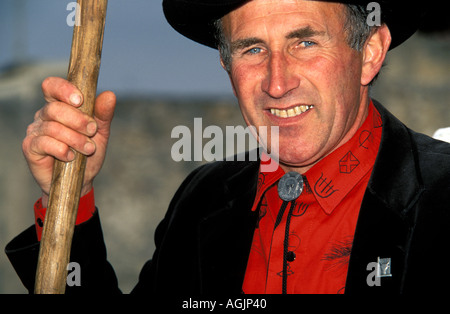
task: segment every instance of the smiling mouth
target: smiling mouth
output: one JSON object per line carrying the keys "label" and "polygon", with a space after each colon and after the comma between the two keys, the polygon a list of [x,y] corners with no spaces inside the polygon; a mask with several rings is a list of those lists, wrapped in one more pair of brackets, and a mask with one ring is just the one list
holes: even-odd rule
{"label": "smiling mouth", "polygon": [[275,115],[275,116],[283,118],[289,118],[298,116],[314,107],[315,106],[309,105],[300,105],[292,108],[286,109],[279,109],[271,108],[270,110],[271,114]]}

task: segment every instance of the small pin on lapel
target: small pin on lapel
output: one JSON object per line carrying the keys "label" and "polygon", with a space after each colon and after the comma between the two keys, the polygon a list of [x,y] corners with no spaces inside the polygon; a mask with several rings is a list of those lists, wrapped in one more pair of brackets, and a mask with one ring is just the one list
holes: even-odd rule
{"label": "small pin on lapel", "polygon": [[377,273],[377,277],[390,277],[392,276],[391,269],[391,258],[382,258],[378,257],[377,264],[378,262]]}

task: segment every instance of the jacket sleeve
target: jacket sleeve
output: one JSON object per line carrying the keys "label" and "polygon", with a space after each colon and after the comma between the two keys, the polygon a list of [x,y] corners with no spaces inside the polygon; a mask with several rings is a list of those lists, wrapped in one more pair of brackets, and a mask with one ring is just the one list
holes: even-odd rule
{"label": "jacket sleeve", "polygon": [[[93,217],[87,221],[75,227],[71,251],[70,262],[75,262],[79,264],[79,281],[80,285],[66,285],[66,294],[97,293],[120,293],[116,276],[114,270],[107,260],[106,248],[103,237],[98,211],[96,211]],[[33,293],[39,252],[39,243],[37,239],[35,226],[33,225],[13,239],[5,248],[5,252],[22,282],[29,293]]]}

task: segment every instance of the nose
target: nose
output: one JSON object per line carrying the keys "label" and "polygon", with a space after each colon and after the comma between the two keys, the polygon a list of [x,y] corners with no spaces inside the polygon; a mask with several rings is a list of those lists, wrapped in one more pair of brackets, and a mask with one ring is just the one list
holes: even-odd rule
{"label": "nose", "polygon": [[290,65],[285,55],[281,52],[277,52],[271,54],[268,60],[267,68],[267,72],[261,86],[263,91],[273,98],[281,98],[288,94],[291,91],[299,87],[300,81],[299,77],[293,73],[293,69]]}

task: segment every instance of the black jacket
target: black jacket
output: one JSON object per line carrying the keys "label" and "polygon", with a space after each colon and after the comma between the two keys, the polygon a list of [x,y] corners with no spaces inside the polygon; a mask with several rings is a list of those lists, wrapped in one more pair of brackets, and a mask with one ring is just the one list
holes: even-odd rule
{"label": "black jacket", "polygon": [[[364,196],[357,224],[349,265],[345,293],[352,294],[364,294],[437,293],[449,292],[450,273],[447,268],[448,262],[444,256],[448,247],[450,227],[450,145],[411,131],[379,104],[374,102],[383,120],[383,132],[380,148],[371,178]],[[250,211],[255,196],[259,165],[257,161],[225,161],[204,165],[190,174],[177,191],[162,222],[158,226],[155,235],[156,250],[152,259],[145,264],[133,293],[157,293],[175,295],[222,294],[229,295],[240,294],[258,213]],[[80,262],[82,274],[81,287],[68,287],[67,292],[120,292],[113,269],[107,261],[100,221],[97,213],[91,220],[76,227],[72,249],[71,261]],[[8,244],[5,250],[25,286],[32,292],[38,252],[34,225]],[[374,269],[367,267],[380,258],[390,258],[392,276],[381,278],[380,285],[368,285],[368,278]]]}

